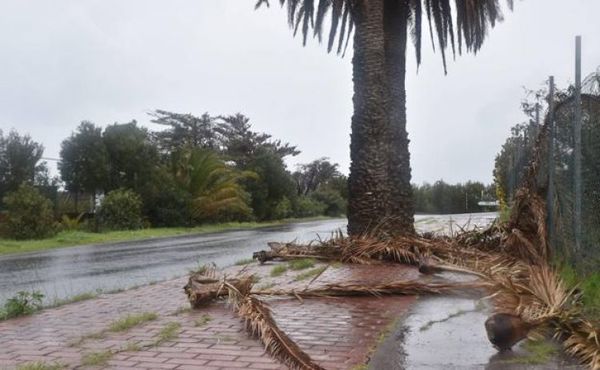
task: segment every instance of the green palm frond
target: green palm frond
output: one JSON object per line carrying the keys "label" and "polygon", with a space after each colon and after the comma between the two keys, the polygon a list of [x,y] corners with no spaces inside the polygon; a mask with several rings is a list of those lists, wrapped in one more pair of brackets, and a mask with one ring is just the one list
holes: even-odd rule
{"label": "green palm frond", "polygon": [[192,213],[196,218],[204,220],[213,218],[223,212],[227,212],[247,215],[251,214],[252,210],[249,205],[249,196],[241,184],[241,180],[258,177],[256,173],[249,171],[238,171],[224,162],[214,152],[204,149],[194,148],[184,150],[176,155],[174,173],[180,185],[192,195]]}
{"label": "green palm frond", "polygon": [[[454,56],[457,49],[460,54],[463,50],[476,53],[482,46],[489,29],[503,19],[501,8],[498,0],[409,0],[404,16],[410,21],[410,29],[416,53],[417,65],[421,63],[421,52],[422,20],[424,11],[427,18],[432,42],[432,46],[435,50],[434,40],[437,35],[437,42],[443,61],[444,69],[446,69],[446,49],[451,48]],[[329,24],[329,34],[327,48],[330,53],[334,48],[336,37],[338,41],[336,52],[342,54],[353,30],[353,16],[365,6],[365,0],[279,0],[280,5],[286,8],[289,24],[295,36],[301,30],[304,46],[311,31],[317,39],[322,42],[325,25]],[[269,0],[257,0],[256,8],[270,5]],[[512,10],[513,6],[513,0],[507,0],[508,8]],[[456,45],[455,38],[458,42],[458,49]]]}

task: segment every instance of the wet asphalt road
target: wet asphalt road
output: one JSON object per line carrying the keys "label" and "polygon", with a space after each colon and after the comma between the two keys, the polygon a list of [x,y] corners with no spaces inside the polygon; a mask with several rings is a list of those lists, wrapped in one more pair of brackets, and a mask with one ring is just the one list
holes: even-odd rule
{"label": "wet asphalt road", "polygon": [[45,295],[47,304],[81,293],[123,289],[169,279],[184,275],[200,264],[215,262],[219,267],[233,264],[240,259],[251,258],[252,252],[268,248],[266,243],[272,241],[309,241],[315,239],[318,233],[321,237],[328,237],[331,232],[341,228],[345,229],[346,219],[331,220],[290,224],[259,229],[185,236],[109,244],[74,247],[16,255],[0,256],[0,304],[19,291],[39,290]]}
{"label": "wet asphalt road", "polygon": [[[59,299],[64,299],[81,293],[106,291],[113,291],[170,279],[184,275],[197,266],[214,261],[219,266],[230,265],[241,259],[250,258],[253,252],[267,248],[266,243],[272,241],[301,241],[306,242],[316,239],[317,235],[327,238],[333,231],[340,229],[345,230],[346,219],[337,219],[321,221],[298,223],[258,229],[176,237],[109,244],[73,247],[18,255],[11,255],[0,257],[0,305],[17,292],[38,290],[45,295],[45,303],[50,304]],[[481,218],[487,221],[497,216],[493,213],[469,215],[416,216],[416,226],[419,231],[442,231],[452,224],[465,225],[469,223],[482,224]]]}

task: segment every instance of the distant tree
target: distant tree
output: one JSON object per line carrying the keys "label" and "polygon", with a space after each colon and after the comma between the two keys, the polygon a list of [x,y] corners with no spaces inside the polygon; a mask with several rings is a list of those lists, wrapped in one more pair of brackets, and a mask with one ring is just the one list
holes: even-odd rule
{"label": "distant tree", "polygon": [[189,114],[183,114],[160,110],[156,110],[149,114],[154,118],[151,122],[168,127],[164,130],[153,133],[162,152],[168,154],[184,148],[191,147],[207,148],[217,150],[219,145],[218,137],[218,133],[215,129],[215,118],[206,113],[199,117]]}
{"label": "distant tree", "polygon": [[469,181],[465,183],[449,184],[440,179],[432,185],[428,183],[420,185],[413,185],[413,193],[415,196],[416,211],[420,213],[435,214],[470,213],[486,211],[478,203],[482,200],[494,200],[494,185],[485,186],[483,183]]}
{"label": "distant tree", "polygon": [[254,172],[258,175],[258,179],[249,179],[244,182],[245,187],[251,196],[251,202],[256,218],[263,220],[273,219],[277,218],[277,214],[276,209],[278,205],[284,198],[293,202],[297,196],[296,192],[295,183],[290,173],[286,168],[285,164],[281,156],[267,149],[262,149],[257,152],[247,165],[247,169]]}
{"label": "distant tree", "polygon": [[95,198],[96,194],[106,188],[109,182],[109,169],[108,152],[102,136],[102,129],[87,121],[83,121],[72,135],[61,143],[60,160],[58,167],[63,181],[67,190],[76,194],[83,192],[91,194]]}
{"label": "distant tree", "polygon": [[201,222],[206,221],[213,221],[236,217],[247,218],[251,216],[252,210],[248,204],[250,198],[241,184],[241,180],[257,177],[254,173],[247,171],[239,171],[227,165],[213,152],[206,149],[192,148],[178,152],[175,162],[175,177],[183,189],[187,190],[192,197],[191,212],[195,219]]}
{"label": "distant tree", "polygon": [[19,189],[20,185],[24,183],[33,185],[37,177],[43,176],[46,166],[41,160],[45,148],[40,144],[36,142],[28,135],[21,135],[15,131],[11,131],[5,137],[0,130],[0,200],[6,193]]}
{"label": "distant tree", "polygon": [[251,161],[258,155],[267,152],[271,153],[282,159],[288,156],[295,156],[300,153],[295,146],[293,146],[288,143],[282,143],[281,140],[273,140],[270,134],[260,133],[251,130],[250,119],[242,114],[238,113],[233,115],[219,117],[220,122],[218,123],[217,130],[221,136],[221,143],[224,156],[228,159],[234,161],[239,168],[246,168]]}
{"label": "distant tree", "polygon": [[135,120],[129,123],[119,124],[115,123],[106,127],[103,134],[103,141],[107,150],[109,167],[109,175],[105,190],[108,191],[120,188],[126,188],[131,189],[137,192],[146,184],[152,181],[157,169],[160,164],[158,150],[151,140],[149,133],[145,128],[138,127]]}
{"label": "distant tree", "polygon": [[178,184],[170,168],[165,165],[159,165],[153,173],[152,180],[140,186],[139,192],[143,200],[143,213],[152,226],[161,227],[190,226],[193,220],[192,219],[190,205],[192,201],[191,195]]}
{"label": "distant tree", "polygon": [[325,206],[323,211],[324,215],[332,217],[340,216],[345,214],[347,210],[347,201],[341,196],[339,192],[332,190],[321,189],[314,192],[310,195],[310,198],[317,201]]}
{"label": "distant tree", "polygon": [[306,195],[317,190],[321,186],[341,175],[338,170],[338,164],[332,163],[325,157],[312,161],[311,163],[299,165],[297,170],[293,175],[296,182],[299,195]]}

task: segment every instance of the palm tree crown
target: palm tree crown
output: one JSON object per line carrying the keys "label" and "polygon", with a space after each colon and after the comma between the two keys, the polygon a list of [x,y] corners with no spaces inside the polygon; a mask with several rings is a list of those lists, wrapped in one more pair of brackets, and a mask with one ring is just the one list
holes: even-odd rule
{"label": "palm tree crown", "polygon": [[[477,52],[481,47],[490,27],[494,27],[497,22],[503,19],[499,0],[397,0],[408,2],[408,12],[405,16],[409,18],[411,34],[415,49],[417,64],[421,62],[422,19],[424,11],[428,22],[432,45],[435,51],[434,32],[437,37],[438,47],[441,53],[445,71],[446,69],[446,51],[450,45],[454,57],[457,50],[460,55],[464,49],[468,52]],[[294,31],[294,35],[301,30],[304,45],[306,44],[311,28],[315,37],[321,42],[328,15],[330,20],[327,48],[330,53],[335,48],[339,54],[344,53],[353,29],[354,23],[352,18],[353,10],[361,0],[279,0],[280,4],[287,7],[288,21],[290,26]],[[269,0],[258,0],[256,4],[257,8],[264,4],[269,6]],[[512,10],[514,0],[507,0],[508,7]],[[455,12],[452,11],[451,3],[454,3]],[[455,38],[458,42],[457,49]]]}

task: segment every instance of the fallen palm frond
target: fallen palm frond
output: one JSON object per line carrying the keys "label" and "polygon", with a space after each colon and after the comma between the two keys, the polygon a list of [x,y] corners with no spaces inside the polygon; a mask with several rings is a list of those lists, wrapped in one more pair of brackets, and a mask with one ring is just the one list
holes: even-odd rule
{"label": "fallen palm frond", "polygon": [[314,297],[364,296],[405,295],[434,294],[462,291],[469,289],[480,289],[490,286],[483,282],[461,283],[432,282],[426,283],[421,281],[407,280],[376,284],[344,283],[326,284],[318,287],[300,290],[281,290],[273,289],[256,292],[255,294],[266,295],[287,295],[305,298]]}
{"label": "fallen palm frond", "polygon": [[220,297],[224,297],[228,295],[227,290],[223,289],[223,282],[226,280],[228,284],[234,286],[241,291],[246,291],[251,287],[253,278],[252,276],[244,276],[237,278],[227,279],[217,276],[215,267],[208,267],[199,272],[191,274],[186,285],[184,286],[184,290],[193,308],[197,308],[207,304]]}
{"label": "fallen palm frond", "polygon": [[557,338],[563,338],[563,345],[569,354],[579,359],[591,369],[596,370],[600,369],[600,330],[591,321],[581,320],[582,321],[571,323],[561,324],[561,329],[557,333]]}
{"label": "fallen palm frond", "polygon": [[277,326],[267,305],[255,297],[249,294],[251,290],[241,290],[225,281],[224,286],[227,290],[230,299],[234,305],[239,316],[244,320],[246,327],[250,333],[257,336],[270,354],[279,359],[290,367],[295,369],[318,370],[324,370],[325,369],[313,362],[309,356]]}

